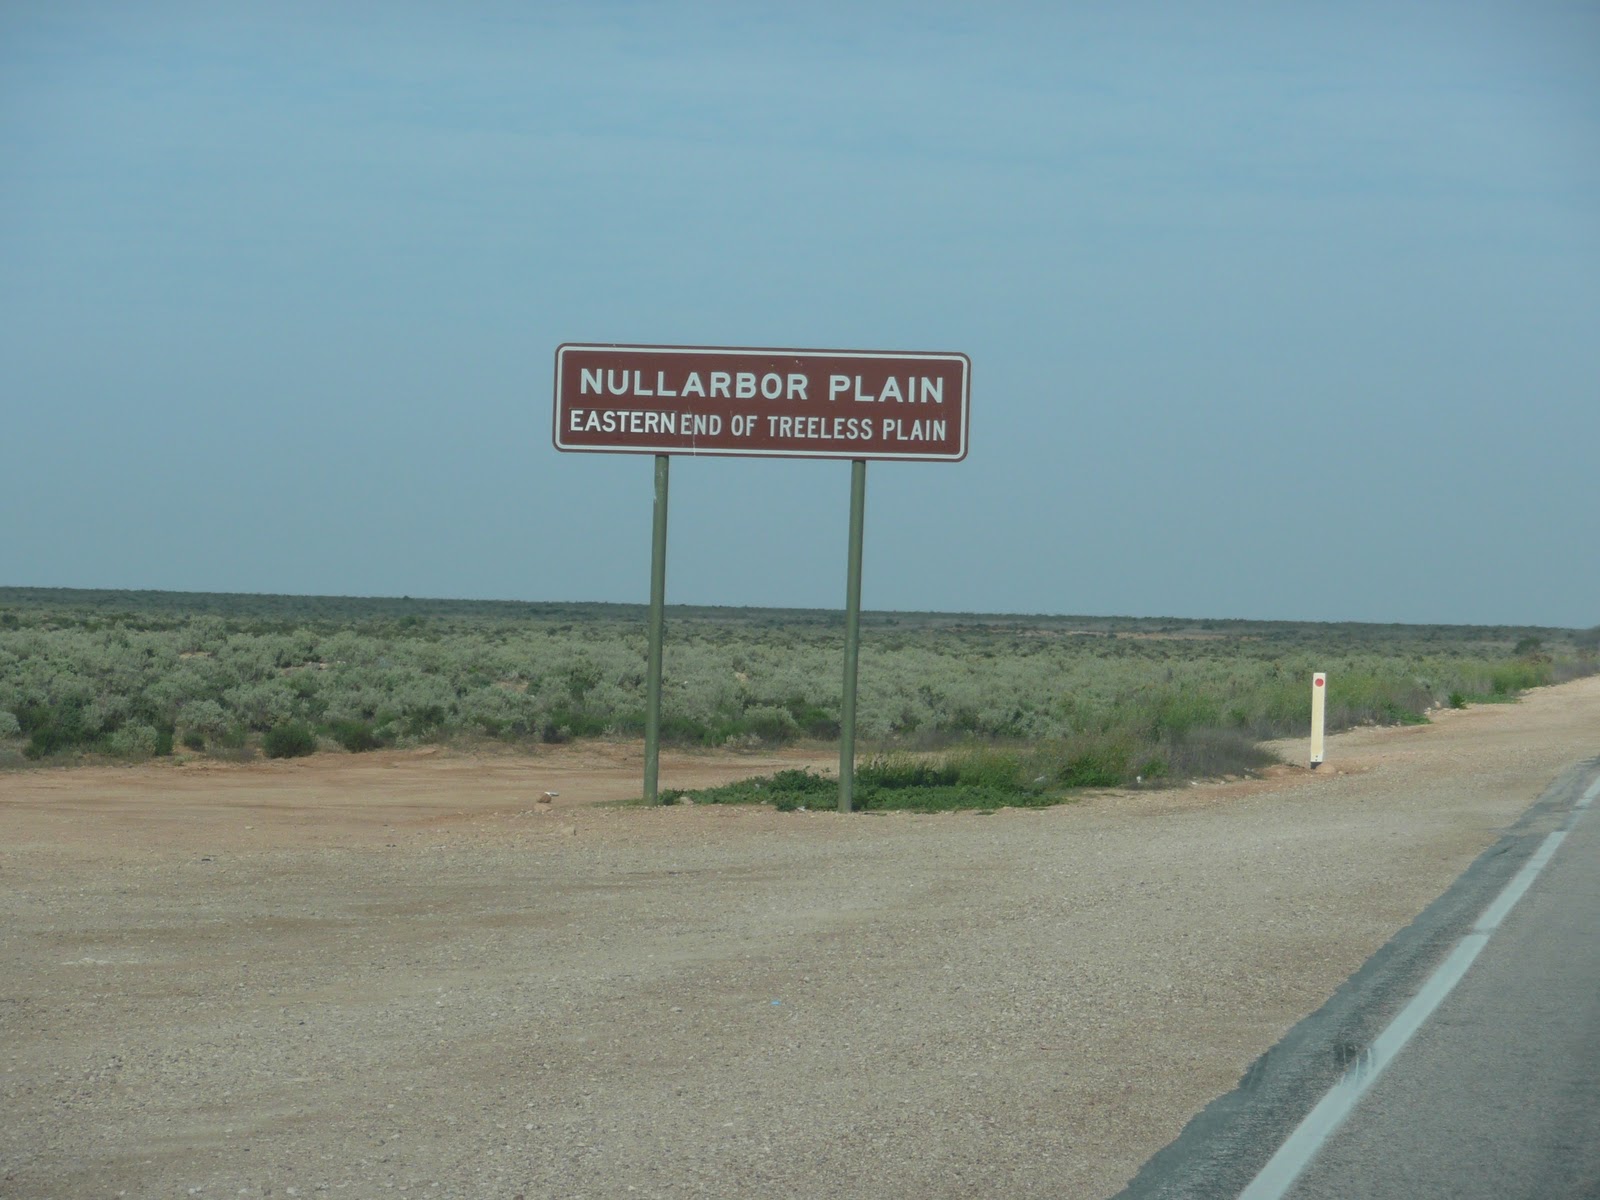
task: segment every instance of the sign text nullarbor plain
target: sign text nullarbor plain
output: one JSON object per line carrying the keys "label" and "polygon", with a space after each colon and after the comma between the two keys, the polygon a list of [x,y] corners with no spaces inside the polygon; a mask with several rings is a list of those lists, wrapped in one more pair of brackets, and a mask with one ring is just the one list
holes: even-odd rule
{"label": "sign text nullarbor plain", "polygon": [[[658,369],[653,380],[647,380],[643,371],[584,368],[579,373],[579,397],[599,396],[645,398],[691,397],[732,399],[807,400],[812,378],[800,372],[791,374],[715,371],[707,373],[691,370],[675,376]],[[902,380],[892,374],[877,385],[882,390],[876,395],[863,387],[863,376],[830,374],[827,379],[827,400],[834,401],[844,398],[857,402],[944,403],[944,380],[941,376],[909,375]]]}

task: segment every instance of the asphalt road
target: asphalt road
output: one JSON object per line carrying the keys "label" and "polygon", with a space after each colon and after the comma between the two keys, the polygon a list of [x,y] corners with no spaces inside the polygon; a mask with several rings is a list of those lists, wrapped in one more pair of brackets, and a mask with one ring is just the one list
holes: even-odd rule
{"label": "asphalt road", "polygon": [[[1305,1200],[1337,1198],[1502,1200],[1600,1197],[1600,812],[1595,761],[1559,778],[1496,847],[1485,853],[1452,888],[1358,972],[1331,1000],[1258,1061],[1233,1092],[1213,1103],[1170,1145],[1151,1159],[1121,1195],[1128,1200],[1220,1200],[1241,1195],[1297,1131],[1323,1099],[1362,1076],[1360,1096],[1323,1141],[1273,1186],[1255,1182],[1252,1196]],[[1495,928],[1465,973],[1393,1055],[1379,1050],[1415,995],[1427,992],[1437,970],[1471,941],[1473,930],[1558,830],[1564,832],[1541,870]]]}
{"label": "asphalt road", "polygon": [[1448,1197],[1470,1200],[1557,1200],[1600,1197],[1600,818],[1592,806],[1579,813],[1551,859],[1485,946],[1466,974],[1376,1080],[1287,1194],[1293,1200]]}

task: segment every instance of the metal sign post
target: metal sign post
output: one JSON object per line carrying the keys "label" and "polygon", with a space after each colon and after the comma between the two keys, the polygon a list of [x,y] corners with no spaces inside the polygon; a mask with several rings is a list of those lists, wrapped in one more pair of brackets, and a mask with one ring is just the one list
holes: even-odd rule
{"label": "metal sign post", "polygon": [[839,797],[838,808],[840,812],[851,812],[853,807],[856,711],[859,647],[859,629],[866,467],[866,460],[852,460],[851,473],[851,497],[847,578],[845,649],[840,741]]}
{"label": "metal sign post", "polygon": [[863,518],[866,460],[961,461],[967,453],[971,360],[959,353],[854,351],[565,343],[556,349],[553,442],[558,451],[652,454],[656,457],[646,713],[645,797],[658,804],[659,749],[669,455],[850,459],[853,465],[847,598],[844,691],[841,708],[840,810],[851,811],[853,796]]}
{"label": "metal sign post", "polygon": [[662,454],[655,457],[651,579],[648,630],[644,787],[646,804],[658,805],[659,744],[661,701],[669,470],[670,456]]}

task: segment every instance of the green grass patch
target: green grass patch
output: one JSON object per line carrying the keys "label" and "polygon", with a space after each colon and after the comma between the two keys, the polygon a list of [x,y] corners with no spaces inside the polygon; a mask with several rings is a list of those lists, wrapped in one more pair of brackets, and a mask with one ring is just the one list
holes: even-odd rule
{"label": "green grass patch", "polygon": [[[1046,781],[1024,782],[1025,767],[1018,755],[983,747],[940,758],[926,758],[903,754],[879,756],[858,767],[852,795],[856,812],[902,811],[924,813],[961,810],[993,811],[1004,807],[1044,807],[1066,802],[1071,797]],[[670,791],[662,793],[662,803],[731,804],[770,804],[779,811],[836,808],[839,788],[838,779],[803,769],[792,769],[699,791]]]}
{"label": "green grass patch", "polygon": [[1520,698],[1520,693],[1508,692],[1460,693],[1452,693],[1449,707],[1463,709],[1470,705],[1489,704],[1509,704],[1517,702]]}
{"label": "green grass patch", "polygon": [[660,792],[660,803],[671,805],[687,801],[697,804],[771,804],[780,811],[794,811],[799,808],[824,808],[829,806],[828,797],[838,798],[838,781],[803,769],[790,769],[766,776],[753,777],[717,787],[695,790],[665,789]]}
{"label": "green grass patch", "polygon": [[[1098,735],[1015,749],[971,745],[941,756],[895,753],[879,755],[858,767],[853,792],[854,809],[865,812],[899,811],[925,813],[962,810],[989,812],[1008,807],[1037,808],[1072,802],[1083,789],[1134,786],[1161,787],[1188,779],[1248,775],[1279,760],[1242,730],[1193,727],[1179,737],[1167,732],[1142,742],[1128,737]],[[708,789],[663,791],[662,803],[731,804],[770,804],[779,811],[834,809],[838,801],[838,778],[793,768]]]}

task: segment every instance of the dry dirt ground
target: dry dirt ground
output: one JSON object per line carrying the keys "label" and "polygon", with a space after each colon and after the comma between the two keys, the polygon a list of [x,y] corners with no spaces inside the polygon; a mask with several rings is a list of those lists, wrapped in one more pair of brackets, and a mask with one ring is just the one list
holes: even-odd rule
{"label": "dry dirt ground", "polygon": [[[1325,769],[1278,768],[1265,780],[1089,798],[1054,810],[927,816],[604,806],[639,792],[639,748],[585,745],[514,758],[392,752],[241,766],[171,765],[0,774],[0,1197],[302,1196],[549,1197],[1100,1197],[1116,1191],[1145,1159],[1438,894],[1563,770],[1600,752],[1600,677],[1536,692],[1520,704],[1442,713],[1431,727],[1362,730],[1331,739]],[[794,756],[664,757],[663,785],[698,784],[764,771]]]}

